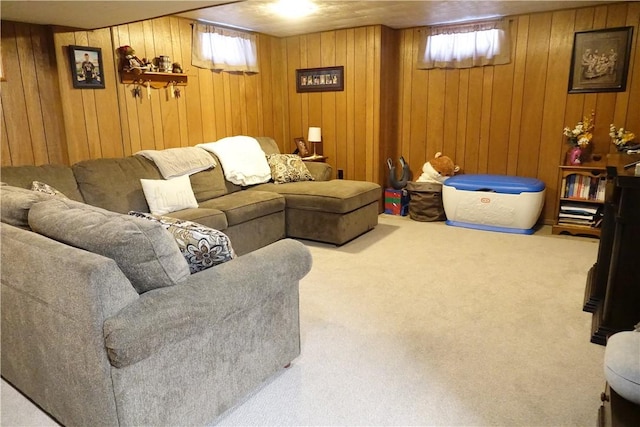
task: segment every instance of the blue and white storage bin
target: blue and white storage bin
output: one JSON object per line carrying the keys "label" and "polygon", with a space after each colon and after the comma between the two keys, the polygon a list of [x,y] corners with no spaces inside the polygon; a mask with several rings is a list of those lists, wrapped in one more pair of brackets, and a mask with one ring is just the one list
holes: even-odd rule
{"label": "blue and white storage bin", "polygon": [[485,230],[523,234],[532,234],[535,225],[541,213],[544,203],[545,184],[539,179],[504,175],[470,174],[453,176],[444,182],[442,196],[448,225]]}

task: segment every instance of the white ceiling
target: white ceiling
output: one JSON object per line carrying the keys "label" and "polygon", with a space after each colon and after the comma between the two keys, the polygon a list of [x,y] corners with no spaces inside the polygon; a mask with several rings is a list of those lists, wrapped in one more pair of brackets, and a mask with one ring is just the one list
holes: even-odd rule
{"label": "white ceiling", "polygon": [[225,3],[233,0],[211,1],[144,1],[104,1],[82,0],[60,1],[42,1],[22,0],[14,1],[0,0],[0,16],[2,20],[48,25],[48,24],[81,29],[95,29],[143,20],[209,6]]}
{"label": "white ceiling", "polygon": [[291,19],[277,16],[269,6],[275,0],[167,1],[91,1],[85,0],[63,1],[13,1],[1,0],[0,5],[0,17],[4,20],[42,24],[49,24],[84,29],[95,29],[173,14],[193,19],[203,20],[280,37],[346,28],[380,24],[394,28],[408,28],[450,22],[475,20],[498,16],[505,16],[594,5],[619,1],[466,1],[458,0],[438,1],[434,0],[394,1],[336,1],[314,0],[317,6],[315,14],[303,18]]}
{"label": "white ceiling", "polygon": [[274,0],[249,0],[247,1],[184,13],[179,16],[238,27],[275,36],[282,37],[338,29],[381,24],[395,29],[415,27],[460,21],[469,21],[501,16],[505,16],[594,5],[607,2],[599,1],[454,1],[330,1],[314,0],[317,7],[315,14],[302,18],[291,19],[279,17],[270,6]]}

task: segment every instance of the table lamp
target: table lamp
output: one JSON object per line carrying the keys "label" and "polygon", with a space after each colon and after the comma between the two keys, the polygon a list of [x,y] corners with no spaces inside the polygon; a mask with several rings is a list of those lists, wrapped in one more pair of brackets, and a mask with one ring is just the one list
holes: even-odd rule
{"label": "table lamp", "polygon": [[309,127],[308,136],[308,141],[313,144],[313,148],[314,148],[312,157],[310,158],[315,158],[322,157],[316,153],[316,144],[321,142],[322,141],[321,132],[321,128],[319,127]]}

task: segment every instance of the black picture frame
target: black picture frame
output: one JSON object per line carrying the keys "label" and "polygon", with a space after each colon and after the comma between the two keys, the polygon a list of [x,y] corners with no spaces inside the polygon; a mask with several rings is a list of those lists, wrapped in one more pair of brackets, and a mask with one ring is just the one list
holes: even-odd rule
{"label": "black picture frame", "polygon": [[101,48],[71,45],[68,48],[69,59],[71,70],[72,80],[74,88],[83,89],[105,89],[104,74],[104,67],[102,57]]}
{"label": "black picture frame", "polygon": [[620,92],[626,90],[628,72],[633,32],[633,26],[622,27],[588,31],[575,32],[569,80],[569,93],[612,92]]}
{"label": "black picture frame", "polygon": [[334,67],[324,67],[318,68],[296,69],[296,89],[298,93],[330,91],[344,91],[344,66],[336,66]]}

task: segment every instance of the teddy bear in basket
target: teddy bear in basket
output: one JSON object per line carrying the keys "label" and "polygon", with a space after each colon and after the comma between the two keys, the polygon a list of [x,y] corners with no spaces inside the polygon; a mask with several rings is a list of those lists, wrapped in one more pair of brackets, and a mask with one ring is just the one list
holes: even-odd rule
{"label": "teddy bear in basket", "polygon": [[460,170],[459,166],[454,164],[453,160],[447,156],[443,156],[441,152],[437,152],[433,158],[425,163],[422,168],[422,173],[416,182],[427,182],[431,183],[442,184],[448,177],[452,176]]}

